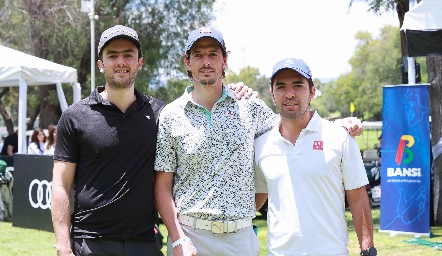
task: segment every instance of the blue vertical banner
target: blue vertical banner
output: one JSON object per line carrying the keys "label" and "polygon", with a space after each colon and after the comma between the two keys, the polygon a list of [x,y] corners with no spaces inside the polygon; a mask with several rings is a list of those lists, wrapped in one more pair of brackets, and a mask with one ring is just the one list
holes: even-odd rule
{"label": "blue vertical banner", "polygon": [[381,189],[382,193],[380,213],[380,232],[402,233],[421,236],[430,236],[430,182],[431,178],[430,169],[430,142],[429,103],[428,84],[406,85],[384,86],[383,91],[383,116],[382,139]]}

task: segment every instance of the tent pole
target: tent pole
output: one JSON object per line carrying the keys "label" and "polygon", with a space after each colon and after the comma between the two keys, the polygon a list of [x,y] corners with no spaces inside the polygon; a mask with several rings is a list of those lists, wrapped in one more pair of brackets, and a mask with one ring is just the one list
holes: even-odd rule
{"label": "tent pole", "polygon": [[[416,84],[416,77],[415,62],[415,58],[413,57],[408,57],[407,55],[408,69],[408,84]],[[414,1],[409,1],[409,10],[413,9],[414,5]]]}
{"label": "tent pole", "polygon": [[415,58],[413,57],[407,57],[408,67],[408,84],[416,84],[416,77],[415,62]]}
{"label": "tent pole", "polygon": [[62,86],[60,82],[58,80],[56,83],[56,89],[58,98],[62,112],[67,109],[68,106],[67,103],[64,92],[62,88]]}
{"label": "tent pole", "polygon": [[73,90],[73,103],[75,103],[81,100],[81,87],[79,83],[74,83],[72,84]]}
{"label": "tent pole", "polygon": [[27,85],[24,79],[20,77],[19,84],[19,96],[18,117],[19,115],[18,122],[18,149],[17,153],[22,154],[26,154],[27,152],[26,130],[26,126],[27,94]]}

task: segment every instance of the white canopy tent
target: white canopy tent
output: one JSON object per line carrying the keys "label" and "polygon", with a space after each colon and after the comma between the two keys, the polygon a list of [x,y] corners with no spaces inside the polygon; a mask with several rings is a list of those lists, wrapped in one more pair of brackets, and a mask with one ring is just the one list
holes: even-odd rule
{"label": "white canopy tent", "polygon": [[61,83],[70,83],[73,87],[73,101],[76,102],[81,99],[81,89],[80,85],[77,81],[77,70],[73,68],[65,66],[11,49],[0,45],[0,87],[19,86],[18,123],[18,153],[27,154],[26,134],[26,119],[27,97],[27,85],[34,85],[56,84],[57,93],[62,111],[67,108],[67,104]]}
{"label": "white canopy tent", "polygon": [[401,28],[405,33],[408,56],[408,77],[410,83],[414,83],[415,72],[414,59],[413,57],[420,56],[431,56],[442,55],[442,0],[423,0],[408,11],[405,15],[403,24]]}
{"label": "white canopy tent", "polygon": [[423,0],[415,6],[407,12],[406,12],[401,30],[438,30],[442,29],[442,0]]}

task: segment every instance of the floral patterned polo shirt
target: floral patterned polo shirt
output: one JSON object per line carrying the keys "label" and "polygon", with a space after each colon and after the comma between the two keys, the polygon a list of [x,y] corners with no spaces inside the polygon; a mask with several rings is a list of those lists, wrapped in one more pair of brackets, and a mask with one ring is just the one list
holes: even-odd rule
{"label": "floral patterned polo shirt", "polygon": [[185,214],[193,217],[216,220],[234,220],[255,217],[254,158],[254,139],[272,128],[278,122],[279,118],[261,99],[253,97],[246,99],[237,100],[232,90],[223,85],[223,95],[214,105],[211,112],[200,105],[192,102],[190,93],[194,87],[189,87],[181,97],[165,106],[160,115],[155,166],[156,171],[175,172],[173,183],[173,197],[178,214]]}

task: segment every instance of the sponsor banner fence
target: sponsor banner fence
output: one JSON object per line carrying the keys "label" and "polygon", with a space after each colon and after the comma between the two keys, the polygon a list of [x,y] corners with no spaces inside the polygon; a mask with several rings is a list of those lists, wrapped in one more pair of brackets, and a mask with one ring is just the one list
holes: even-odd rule
{"label": "sponsor banner fence", "polygon": [[383,86],[383,116],[382,139],[382,160],[381,185],[382,193],[380,213],[380,232],[407,233],[412,235],[429,236],[430,220],[430,140],[429,105],[428,85],[407,85]]}
{"label": "sponsor banner fence", "polygon": [[18,227],[29,228],[49,231],[53,231],[53,227],[51,217],[51,195],[52,179],[53,157],[45,155],[36,155],[14,154],[14,179],[13,202],[13,209],[14,209],[12,225]]}

